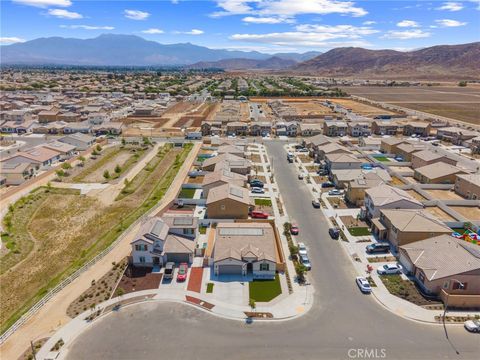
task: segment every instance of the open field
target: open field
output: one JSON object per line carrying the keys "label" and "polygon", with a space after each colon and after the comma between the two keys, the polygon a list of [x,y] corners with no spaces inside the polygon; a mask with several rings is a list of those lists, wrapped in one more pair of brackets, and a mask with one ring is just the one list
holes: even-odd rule
{"label": "open field", "polygon": [[416,87],[375,87],[344,87],[343,90],[350,94],[367,98],[375,101],[379,101],[389,103],[407,108],[412,109],[471,123],[477,124],[480,116],[480,87],[469,86],[465,87],[446,86]]}
{"label": "open field", "polygon": [[50,188],[41,188],[14,204],[4,222],[5,228],[18,245],[18,253],[12,252],[4,256],[1,260],[2,271],[0,277],[1,286],[0,291],[1,298],[0,309],[1,331],[5,330],[52,287],[110,244],[131,224],[158,202],[167,190],[192,147],[188,146],[183,149],[164,148],[159,154],[161,161],[147,171],[151,176],[144,178],[141,174],[137,175],[141,181],[132,181],[136,187],[133,192],[108,206],[101,203],[98,199],[81,195],[78,191]]}
{"label": "open field", "polygon": [[289,106],[295,109],[298,116],[319,116],[330,115],[334,112],[329,108],[319,103],[318,101],[312,100],[313,101],[298,102],[294,102],[288,103]]}
{"label": "open field", "polygon": [[349,99],[328,99],[333,103],[338,104],[348,109],[351,109],[352,111],[361,115],[371,115],[390,114],[394,114],[393,112],[377,107],[371,105],[365,104]]}

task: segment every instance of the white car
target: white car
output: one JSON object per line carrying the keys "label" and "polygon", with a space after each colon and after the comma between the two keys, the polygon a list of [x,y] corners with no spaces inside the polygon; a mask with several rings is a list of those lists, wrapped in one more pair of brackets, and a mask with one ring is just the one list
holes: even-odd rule
{"label": "white car", "polygon": [[378,266],[377,272],[378,274],[383,275],[400,274],[402,271],[402,266],[398,264],[392,264],[386,264],[379,267]]}
{"label": "white car", "polygon": [[303,255],[299,256],[300,263],[305,266],[305,267],[309,272],[311,269],[311,264],[309,259],[307,255]]}
{"label": "white car", "polygon": [[306,148],[302,148],[297,151],[301,153],[306,153],[310,151]]}
{"label": "white car", "polygon": [[259,194],[263,194],[265,193],[264,189],[257,187],[253,187],[252,189],[251,187],[251,192],[254,193]]}
{"label": "white car", "polygon": [[342,195],[342,191],[337,189],[332,189],[334,190],[330,190],[328,193],[329,196]]}
{"label": "white car", "polygon": [[480,320],[476,319],[477,320],[469,320],[465,321],[464,326],[467,331],[476,333],[480,333]]}
{"label": "white car", "polygon": [[358,276],[357,278],[356,276],[356,282],[360,290],[364,293],[371,293],[372,289],[368,281],[365,277]]}
{"label": "white car", "polygon": [[307,249],[304,243],[303,242],[299,242],[298,245],[298,252],[300,256],[307,256]]}

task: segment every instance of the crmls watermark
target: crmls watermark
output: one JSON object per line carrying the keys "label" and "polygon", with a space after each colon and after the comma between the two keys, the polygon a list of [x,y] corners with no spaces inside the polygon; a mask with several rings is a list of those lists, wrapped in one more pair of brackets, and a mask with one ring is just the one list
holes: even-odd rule
{"label": "crmls watermark", "polygon": [[352,348],[348,350],[347,355],[348,353],[348,358],[353,359],[382,359],[386,358],[387,354],[386,349],[382,348]]}

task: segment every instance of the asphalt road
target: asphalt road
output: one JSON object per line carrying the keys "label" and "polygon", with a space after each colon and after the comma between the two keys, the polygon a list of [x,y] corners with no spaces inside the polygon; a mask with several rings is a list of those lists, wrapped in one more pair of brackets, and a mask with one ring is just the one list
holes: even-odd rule
{"label": "asphalt road", "polygon": [[360,294],[354,282],[355,274],[347,256],[339,243],[329,239],[327,225],[321,211],[312,208],[310,194],[304,185],[300,185],[293,165],[287,163],[282,142],[266,142],[269,154],[274,163],[274,171],[288,212],[300,226],[301,238],[308,246],[313,269],[310,278],[316,290],[313,308],[305,315],[295,320],[272,323],[255,322],[249,325],[241,322],[221,319],[185,305],[164,303],[136,305],[126,308],[99,321],[77,339],[69,353],[68,359],[243,359],[251,358],[274,359],[361,359],[365,358],[408,359],[450,359],[477,358],[480,351],[480,336],[466,333],[462,326],[448,326],[448,340],[442,326],[422,324],[406,320],[387,311],[370,296]]}

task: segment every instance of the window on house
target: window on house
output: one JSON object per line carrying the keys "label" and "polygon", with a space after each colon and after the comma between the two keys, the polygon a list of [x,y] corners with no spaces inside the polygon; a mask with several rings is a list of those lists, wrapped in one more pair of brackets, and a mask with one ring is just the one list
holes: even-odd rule
{"label": "window on house", "polygon": [[145,263],[146,261],[144,256],[140,256],[142,257],[139,257],[139,262],[141,263]]}
{"label": "window on house", "polygon": [[135,250],[138,251],[142,251],[143,250],[142,245],[138,244],[135,245]]}
{"label": "window on house", "polygon": [[260,271],[269,271],[269,264],[267,263],[264,263],[260,264]]}
{"label": "window on house", "polygon": [[459,283],[458,281],[454,281],[453,284],[452,289],[455,290],[466,290],[467,288],[468,283],[464,282],[465,283]]}
{"label": "window on house", "polygon": [[194,233],[194,229],[192,228],[187,228],[183,229],[183,234],[188,235],[193,235]]}

